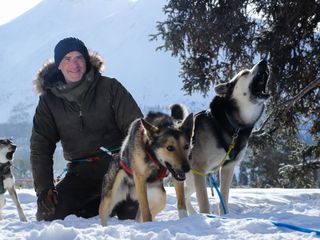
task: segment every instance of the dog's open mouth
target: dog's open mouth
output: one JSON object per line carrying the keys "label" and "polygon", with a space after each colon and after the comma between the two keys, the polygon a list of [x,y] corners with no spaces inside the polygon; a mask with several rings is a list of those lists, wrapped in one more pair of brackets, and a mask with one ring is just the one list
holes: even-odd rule
{"label": "dog's open mouth", "polygon": [[251,87],[252,94],[256,97],[261,99],[265,99],[269,98],[270,95],[266,92],[266,89],[269,76],[269,73],[267,68],[266,68],[258,71],[252,82]]}
{"label": "dog's open mouth", "polygon": [[8,152],[6,155],[6,158],[10,160],[14,159],[13,158],[13,155],[15,151],[10,151],[12,152]]}
{"label": "dog's open mouth", "polygon": [[184,181],[186,179],[185,172],[183,171],[174,169],[171,164],[170,164],[166,162],[165,163],[165,164],[170,173],[171,173],[176,180],[180,181]]}

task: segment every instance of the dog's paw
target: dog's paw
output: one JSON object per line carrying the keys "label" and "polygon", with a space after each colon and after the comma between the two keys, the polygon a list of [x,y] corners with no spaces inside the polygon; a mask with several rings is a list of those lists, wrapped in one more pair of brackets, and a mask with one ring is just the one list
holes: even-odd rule
{"label": "dog's paw", "polygon": [[178,210],[179,218],[180,219],[184,218],[189,216],[188,215],[188,214],[186,210],[184,209],[180,209]]}
{"label": "dog's paw", "polygon": [[19,217],[21,222],[27,222],[27,218],[25,216],[21,216]]}

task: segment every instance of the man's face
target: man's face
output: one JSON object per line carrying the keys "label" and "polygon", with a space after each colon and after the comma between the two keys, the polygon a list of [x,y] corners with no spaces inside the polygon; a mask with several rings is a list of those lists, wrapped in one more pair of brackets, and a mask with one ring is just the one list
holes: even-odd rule
{"label": "man's face", "polygon": [[82,78],[86,71],[86,62],[84,57],[80,52],[76,51],[72,51],[65,55],[59,65],[59,70],[61,70],[67,83],[76,82],[82,79]]}

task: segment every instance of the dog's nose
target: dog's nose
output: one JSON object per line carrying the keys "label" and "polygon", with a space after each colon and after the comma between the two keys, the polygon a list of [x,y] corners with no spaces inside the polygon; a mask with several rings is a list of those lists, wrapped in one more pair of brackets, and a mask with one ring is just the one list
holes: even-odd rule
{"label": "dog's nose", "polygon": [[190,167],[188,163],[186,162],[185,161],[182,165],[182,168],[183,172],[189,172],[190,171]]}

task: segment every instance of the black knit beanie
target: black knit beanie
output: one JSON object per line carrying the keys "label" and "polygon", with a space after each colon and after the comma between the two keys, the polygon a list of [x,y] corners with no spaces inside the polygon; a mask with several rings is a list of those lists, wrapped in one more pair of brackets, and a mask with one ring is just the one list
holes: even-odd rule
{"label": "black knit beanie", "polygon": [[85,59],[87,68],[87,71],[90,67],[90,60],[88,50],[85,45],[82,41],[78,39],[73,37],[68,37],[70,38],[65,38],[58,42],[59,43],[55,46],[54,53],[54,59],[56,67],[58,67],[64,56],[73,51],[77,51],[81,53]]}

